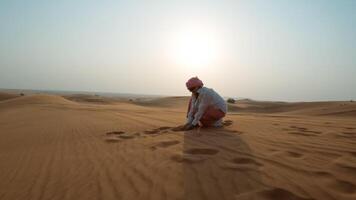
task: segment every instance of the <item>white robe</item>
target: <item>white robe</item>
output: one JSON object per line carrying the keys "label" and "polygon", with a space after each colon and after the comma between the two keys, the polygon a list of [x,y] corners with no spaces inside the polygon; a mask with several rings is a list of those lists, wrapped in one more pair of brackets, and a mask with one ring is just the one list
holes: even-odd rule
{"label": "white robe", "polygon": [[194,125],[197,125],[208,107],[212,106],[219,109],[226,114],[227,112],[227,106],[225,100],[217,93],[212,89],[204,87],[203,87],[196,91],[200,94],[199,95],[197,99],[192,93],[191,106],[190,111],[189,111],[187,119],[187,123],[190,123]]}

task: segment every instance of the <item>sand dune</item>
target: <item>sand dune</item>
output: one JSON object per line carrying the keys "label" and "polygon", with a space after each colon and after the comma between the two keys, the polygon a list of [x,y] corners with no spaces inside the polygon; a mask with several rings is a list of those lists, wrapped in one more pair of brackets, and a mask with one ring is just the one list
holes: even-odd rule
{"label": "sand dune", "polygon": [[[356,102],[345,101],[325,102],[297,102],[293,103],[281,102],[261,101],[257,101],[247,99],[239,100],[234,104],[228,104],[228,112],[249,113],[279,114],[298,115],[321,116],[326,115],[335,116],[356,117]],[[163,98],[149,99],[137,100],[133,102],[137,105],[164,108],[178,108],[184,110],[187,106],[187,102],[189,101],[189,97],[167,97]]]}
{"label": "sand dune", "polygon": [[0,101],[6,100],[18,97],[21,96],[19,94],[15,94],[9,93],[0,92]]}
{"label": "sand dune", "polygon": [[233,112],[233,111],[242,112],[268,113],[285,113],[289,114],[312,115],[330,115],[335,116],[335,115],[355,117],[356,109],[356,102],[345,101],[333,102],[299,102],[295,103],[277,102],[240,101],[239,101],[236,102],[238,103],[229,105],[229,110]]}
{"label": "sand dune", "polygon": [[[356,200],[356,125],[354,115],[342,116],[336,112],[352,112],[354,104],[345,102],[301,103],[289,107],[284,103],[275,103],[276,108],[266,111],[246,110],[243,115],[232,111],[226,118],[224,128],[201,129],[183,132],[176,127],[184,122],[187,97],[170,97],[143,102],[116,101],[115,103],[102,104],[83,102],[79,99],[74,102],[59,96],[49,95],[35,95],[0,101],[0,180],[0,199],[49,199],[53,200],[80,199],[128,199],[186,199],[283,200],[287,199],[298,200],[318,199],[323,200]],[[236,110],[273,103],[247,101],[232,105]],[[277,105],[284,107],[277,110]],[[326,111],[319,108],[329,108]]]}
{"label": "sand dune", "polygon": [[127,101],[130,99],[121,97],[122,98],[105,97],[97,95],[78,94],[74,95],[67,95],[63,97],[69,100],[82,103],[88,103],[105,104],[113,104],[117,102],[118,101]]}
{"label": "sand dune", "polygon": [[74,104],[74,102],[66,99],[60,96],[56,95],[48,95],[42,94],[44,95],[33,95],[23,96],[15,98],[13,98],[0,102],[0,106],[5,107],[13,106],[26,105],[37,104],[41,105],[46,104],[53,104],[57,105],[70,104]]}
{"label": "sand dune", "polygon": [[189,102],[189,97],[162,97],[164,98],[145,99],[139,99],[134,101],[133,103],[137,104],[135,105],[149,106],[154,107],[158,107],[163,108],[161,107],[172,108],[179,108],[187,107],[187,103]]}

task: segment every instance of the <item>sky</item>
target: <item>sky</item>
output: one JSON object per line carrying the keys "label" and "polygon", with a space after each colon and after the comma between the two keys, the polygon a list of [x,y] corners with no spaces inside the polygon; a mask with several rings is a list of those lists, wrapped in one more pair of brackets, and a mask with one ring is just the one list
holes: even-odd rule
{"label": "sky", "polygon": [[184,83],[192,76],[197,76],[202,79],[206,87],[212,88],[225,97],[240,97],[261,100],[302,101],[348,100],[356,98],[356,1],[350,0],[331,1],[325,0],[244,0],[223,0],[215,1],[179,0],[175,1],[163,0],[142,1],[134,0],[121,1],[117,0],[63,0],[59,1],[45,0],[0,0],[0,88],[107,92],[170,95],[189,95]]}

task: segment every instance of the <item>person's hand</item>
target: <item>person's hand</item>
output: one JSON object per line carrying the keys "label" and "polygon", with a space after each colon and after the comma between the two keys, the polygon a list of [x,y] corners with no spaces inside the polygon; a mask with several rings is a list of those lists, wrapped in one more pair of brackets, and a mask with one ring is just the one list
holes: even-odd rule
{"label": "person's hand", "polygon": [[183,129],[185,130],[191,123],[187,123],[183,125]]}
{"label": "person's hand", "polygon": [[185,131],[186,129],[189,125],[189,123],[185,123],[187,124],[180,125],[172,129],[174,131]]}
{"label": "person's hand", "polygon": [[190,123],[186,123],[186,124],[178,126],[174,128],[173,127],[173,131],[185,131],[194,129],[196,126],[195,126]]}
{"label": "person's hand", "polygon": [[196,126],[190,123],[188,123],[184,125],[184,130],[187,130],[185,131],[190,130],[191,130],[195,128]]}

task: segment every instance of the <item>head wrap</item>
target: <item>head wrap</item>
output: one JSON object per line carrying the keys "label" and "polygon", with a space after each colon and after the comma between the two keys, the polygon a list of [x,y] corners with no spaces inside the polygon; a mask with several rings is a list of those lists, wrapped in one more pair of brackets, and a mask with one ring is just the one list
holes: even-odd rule
{"label": "head wrap", "polygon": [[186,86],[189,90],[189,88],[201,87],[203,86],[203,82],[197,77],[193,77],[191,78],[186,82]]}

